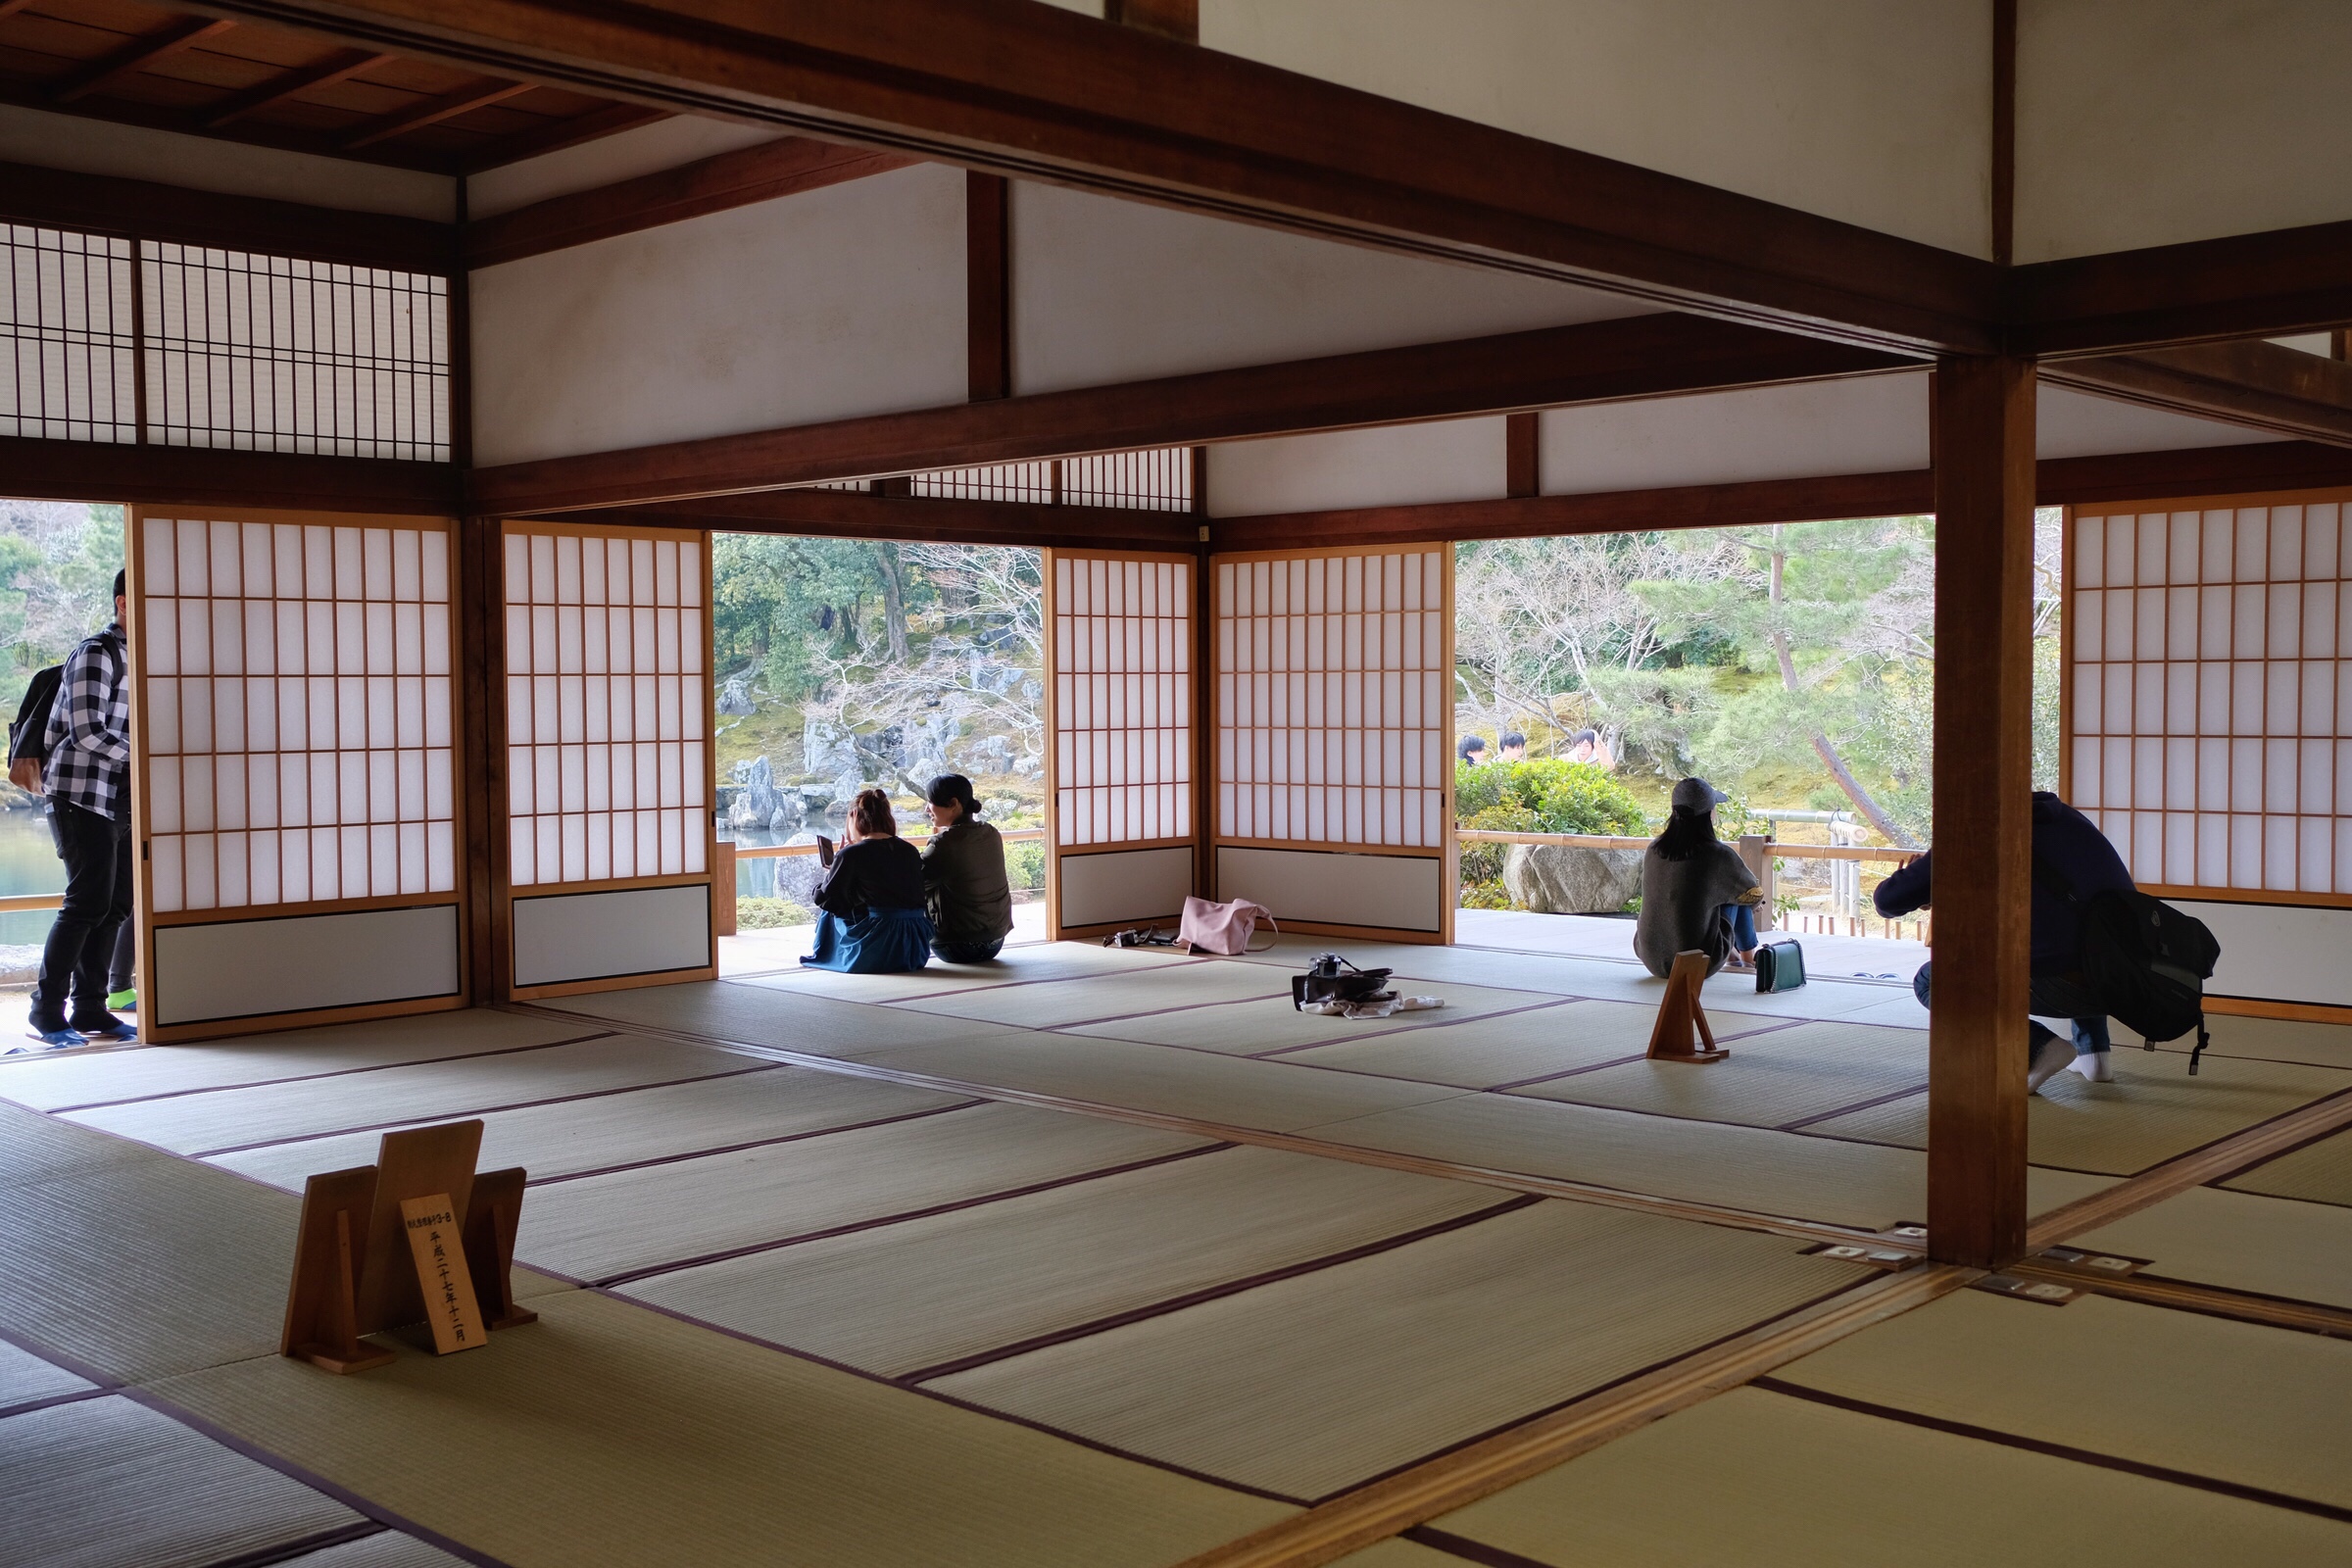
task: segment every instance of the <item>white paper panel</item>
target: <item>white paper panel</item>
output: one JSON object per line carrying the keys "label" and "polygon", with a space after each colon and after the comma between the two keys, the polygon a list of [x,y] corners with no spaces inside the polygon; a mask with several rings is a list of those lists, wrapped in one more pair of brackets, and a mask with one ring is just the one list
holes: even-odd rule
{"label": "white paper panel", "polygon": [[[1054,552],[1052,558],[1054,802],[1054,828],[1058,846],[1083,846],[1190,837],[1194,830],[1194,564],[1183,560],[1137,560]],[[1064,908],[1063,923],[1095,923]]]}
{"label": "white paper panel", "polygon": [[149,990],[158,1022],[166,1025],[455,995],[460,987],[458,911],[454,904],[429,906],[158,927],[154,933],[156,972]]}
{"label": "white paper panel", "polygon": [[516,899],[513,906],[514,984],[524,986],[701,968],[712,963],[709,886],[697,884],[673,887],[620,889],[595,893]]}

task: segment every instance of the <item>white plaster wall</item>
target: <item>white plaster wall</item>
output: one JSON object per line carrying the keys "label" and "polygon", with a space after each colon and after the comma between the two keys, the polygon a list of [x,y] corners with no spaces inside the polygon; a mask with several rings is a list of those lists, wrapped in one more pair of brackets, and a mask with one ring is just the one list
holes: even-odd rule
{"label": "white plaster wall", "polygon": [[1435,858],[1280,850],[1220,845],[1216,854],[1219,900],[1246,899],[1268,907],[1276,919],[1427,932],[1443,929],[1444,901],[1449,892],[1443,859]]}
{"label": "white plaster wall", "polygon": [[1545,411],[1541,423],[1541,483],[1546,494],[1569,494],[1925,468],[1930,462],[1927,378],[1923,371]]}
{"label": "white plaster wall", "polygon": [[1012,191],[1014,389],[1034,393],[1643,314],[1654,306],[1545,280],[1378,251],[1053,186],[1021,182]]}
{"label": "white plaster wall", "polygon": [[1202,45],[1483,122],[1972,255],[1989,255],[1990,0],[1200,0]]}
{"label": "white plaster wall", "polygon": [[472,274],[475,452],[485,466],[957,403],[966,397],[963,176],[959,171],[925,165],[485,269]]}
{"label": "white plaster wall", "polygon": [[1216,517],[1500,498],[1506,491],[1506,420],[1497,416],[1226,443],[1208,448],[1208,513]]}
{"label": "white plaster wall", "polygon": [[225,194],[260,197],[448,222],[454,218],[456,180],[447,176],[0,105],[0,160],[78,172],[140,179]]}
{"label": "white plaster wall", "polygon": [[2059,458],[2259,443],[2282,438],[2245,427],[2144,407],[2043,383],[2036,391],[2037,457]]}
{"label": "white plaster wall", "polygon": [[521,986],[699,968],[713,962],[710,887],[695,884],[516,899],[513,904],[514,984]]}
{"label": "white plaster wall", "polygon": [[2024,263],[2335,220],[2352,217],[2352,7],[2341,0],[2020,0],[2016,255]]}
{"label": "white plaster wall", "polygon": [[2345,954],[2352,951],[2352,909],[2227,903],[2178,901],[2180,908],[2207,923],[2220,943],[2223,954],[2206,988],[2214,994],[2277,1001],[2352,1006],[2352,967],[2343,962]]}
{"label": "white plaster wall", "polygon": [[468,177],[468,209],[471,217],[488,217],[561,195],[603,186],[788,135],[781,127],[680,116],[485,171]]}
{"label": "white plaster wall", "polygon": [[1146,850],[1062,856],[1055,858],[1059,873],[1058,917],[1064,927],[1173,921],[1193,891],[1194,852],[1190,847],[1167,847]]}

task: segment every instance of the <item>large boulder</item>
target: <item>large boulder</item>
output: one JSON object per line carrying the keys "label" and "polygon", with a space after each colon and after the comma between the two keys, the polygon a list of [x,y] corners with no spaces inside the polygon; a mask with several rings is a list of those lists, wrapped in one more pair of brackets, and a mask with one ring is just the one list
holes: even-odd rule
{"label": "large boulder", "polygon": [[811,713],[805,716],[803,747],[803,769],[808,774],[830,779],[846,772],[862,772],[863,765],[858,757],[856,740],[848,728],[837,720]]}
{"label": "large boulder", "polygon": [[1510,846],[1503,864],[1503,882],[1512,899],[1532,911],[1551,913],[1617,913],[1641,891],[1642,851],[1636,849],[1605,849],[1543,844]]}
{"label": "large boulder", "polygon": [[751,676],[747,673],[728,678],[720,685],[715,702],[715,710],[718,715],[739,717],[753,715],[758,710],[750,690]]}
{"label": "large boulder", "polygon": [[745,762],[738,762],[731,771],[738,790],[729,814],[731,824],[738,827],[764,827],[777,809],[778,802],[772,765],[764,755]]}

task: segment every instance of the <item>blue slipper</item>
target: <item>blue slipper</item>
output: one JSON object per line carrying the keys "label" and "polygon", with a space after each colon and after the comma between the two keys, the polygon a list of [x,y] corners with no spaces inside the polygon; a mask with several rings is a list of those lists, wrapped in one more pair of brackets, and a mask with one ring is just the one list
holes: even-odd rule
{"label": "blue slipper", "polygon": [[49,1031],[28,1027],[26,1031],[27,1038],[39,1042],[45,1047],[56,1048],[77,1047],[87,1043],[80,1033],[68,1029]]}
{"label": "blue slipper", "polygon": [[101,1042],[135,1042],[139,1037],[136,1025],[122,1019],[111,1019],[106,1025],[89,1028],[74,1026],[74,1031],[84,1040],[92,1043]]}

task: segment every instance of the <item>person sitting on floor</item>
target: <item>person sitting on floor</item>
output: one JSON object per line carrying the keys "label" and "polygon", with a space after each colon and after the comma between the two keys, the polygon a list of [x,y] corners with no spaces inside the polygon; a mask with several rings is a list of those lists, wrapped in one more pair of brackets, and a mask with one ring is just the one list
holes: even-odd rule
{"label": "person sitting on floor", "polygon": [[[1750,962],[1755,945],[1752,906],[1763,899],[1761,885],[1734,848],[1718,840],[1712,813],[1714,805],[1727,798],[1703,778],[1686,777],[1675,786],[1667,826],[1643,854],[1642,902],[1634,939],[1635,953],[1655,976],[1667,976],[1679,952],[1697,950],[1707,954],[1709,976],[1719,971],[1737,955]],[[1744,948],[1735,934],[1734,909],[1745,917]]]}
{"label": "person sitting on floor", "polygon": [[[2111,1082],[2109,1022],[2102,1003],[2086,986],[2080,971],[2083,909],[2097,893],[2133,888],[2132,879],[2116,849],[2097,825],[2051,792],[2036,791],[2032,802],[2032,854],[2047,871],[2034,877],[2031,900],[2029,1012],[2071,1020],[2072,1046],[2030,1017],[2029,1092],[2037,1092],[2046,1081],[2069,1064],[2090,1082]],[[1886,877],[1875,891],[1874,904],[1881,916],[1891,920],[1932,904],[1932,851]],[[1923,964],[1913,980],[1921,1004],[1931,1004],[1932,963]],[[2075,896],[2068,899],[2053,880]]]}
{"label": "person sitting on floor", "polygon": [[927,792],[935,833],[922,855],[923,881],[934,933],[933,952],[943,962],[981,963],[996,958],[1013,926],[1004,842],[996,827],[978,819],[981,808],[966,777],[950,773],[932,779]]}
{"label": "person sitting on floor", "polygon": [[861,790],[851,807],[844,844],[830,858],[828,872],[812,891],[811,901],[819,910],[813,952],[800,961],[805,965],[852,973],[896,973],[920,969],[928,963],[933,929],[925,907],[923,861],[913,847],[899,837],[888,796],[878,788]]}

